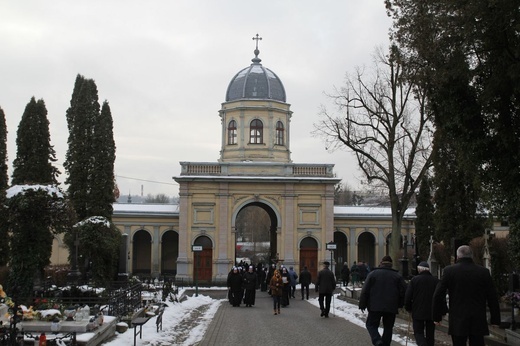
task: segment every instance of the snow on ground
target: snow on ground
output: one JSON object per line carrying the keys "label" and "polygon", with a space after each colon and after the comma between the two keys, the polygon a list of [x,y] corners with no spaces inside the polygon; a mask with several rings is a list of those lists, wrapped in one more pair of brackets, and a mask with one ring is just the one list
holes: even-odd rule
{"label": "snow on ground", "polygon": [[[178,345],[189,346],[194,345],[201,341],[211,321],[221,304],[227,300],[217,300],[201,294],[197,297],[193,296],[189,296],[180,303],[167,301],[168,307],[164,310],[163,319],[163,330],[157,333],[156,329],[155,318],[153,318],[146,324],[142,328],[142,339],[137,341],[139,345],[165,346],[169,346],[173,344]],[[356,305],[344,301],[338,298],[339,294],[335,294],[331,308],[331,312],[334,316],[342,318],[350,322],[365,328],[365,323],[366,313],[362,313]],[[129,346],[133,345],[133,337],[134,333],[133,329],[128,329],[125,333],[119,334],[103,344],[105,346]],[[406,344],[406,337],[401,336],[395,332],[396,329],[404,330],[406,335],[407,325],[395,321],[393,340],[398,343],[404,345],[417,346],[410,338]],[[318,299],[314,298],[307,301],[309,303],[319,307]],[[210,289],[221,290],[224,288],[210,288]],[[178,295],[180,296],[185,292],[181,290]],[[379,332],[382,333],[382,327]]]}

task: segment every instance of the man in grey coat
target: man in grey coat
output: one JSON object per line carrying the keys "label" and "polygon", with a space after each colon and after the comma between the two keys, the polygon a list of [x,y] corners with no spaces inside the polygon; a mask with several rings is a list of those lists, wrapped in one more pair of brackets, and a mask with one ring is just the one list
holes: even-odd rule
{"label": "man in grey coat", "polygon": [[[336,287],[336,283],[335,276],[329,268],[330,263],[327,261],[323,262],[324,267],[318,274],[315,291],[319,293],[319,299],[318,299],[321,311],[321,317],[328,318],[333,291],[334,291]],[[325,304],[323,303],[325,299]]]}
{"label": "man in grey coat", "polygon": [[449,266],[444,269],[442,278],[433,295],[433,320],[439,325],[443,315],[446,313],[444,299],[447,292],[449,296],[449,328],[448,332],[451,336],[454,346],[465,346],[468,340],[470,345],[477,346],[484,346],[484,336],[489,334],[486,309],[486,304],[489,309],[490,323],[497,326],[500,324],[500,312],[497,294],[489,270],[474,263],[472,258],[473,254],[471,248],[465,244],[457,248],[457,263]]}
{"label": "man in grey coat", "polygon": [[[397,270],[392,269],[392,260],[390,256],[384,256],[381,261],[380,266],[371,271],[368,275],[362,289],[359,302],[359,308],[364,312],[367,308],[368,314],[366,321],[366,327],[372,341],[373,345],[381,345],[388,346],[391,344],[392,332],[398,309],[404,305],[404,298],[406,289],[406,285],[404,280]],[[383,335],[380,336],[378,329],[382,318],[383,322]]]}

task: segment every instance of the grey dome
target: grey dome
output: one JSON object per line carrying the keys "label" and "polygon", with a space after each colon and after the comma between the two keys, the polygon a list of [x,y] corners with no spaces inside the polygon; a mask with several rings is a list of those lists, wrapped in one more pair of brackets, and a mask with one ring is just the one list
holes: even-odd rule
{"label": "grey dome", "polygon": [[255,58],[252,59],[252,64],[248,67],[243,69],[234,76],[227,89],[226,96],[226,101],[233,101],[241,99],[270,99],[283,102],[286,102],[286,97],[285,90],[281,81],[276,74],[269,69],[262,66],[261,61],[258,57],[259,51],[255,49]]}

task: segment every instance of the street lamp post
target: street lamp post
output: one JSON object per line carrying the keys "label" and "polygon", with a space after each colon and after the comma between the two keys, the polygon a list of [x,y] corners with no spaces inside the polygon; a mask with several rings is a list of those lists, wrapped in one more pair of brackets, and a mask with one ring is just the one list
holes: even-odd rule
{"label": "street lamp post", "polygon": [[401,259],[402,269],[402,276],[405,278],[409,277],[408,276],[408,260],[407,253],[408,241],[408,237],[409,236],[405,235],[403,237],[403,247],[404,249],[403,254],[403,258]]}
{"label": "street lamp post", "polygon": [[198,278],[197,271],[198,252],[202,251],[203,249],[203,247],[199,245],[192,245],[192,250],[194,253],[194,271],[195,291],[195,296],[198,297]]}

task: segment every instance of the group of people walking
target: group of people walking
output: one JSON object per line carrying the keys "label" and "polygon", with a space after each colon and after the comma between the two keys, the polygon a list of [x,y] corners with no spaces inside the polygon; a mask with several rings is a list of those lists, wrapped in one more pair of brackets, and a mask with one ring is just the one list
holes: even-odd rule
{"label": "group of people walking", "polygon": [[254,266],[249,266],[247,271],[243,270],[243,267],[238,267],[234,266],[228,276],[227,280],[228,294],[228,298],[233,307],[239,307],[242,302],[248,307],[252,307],[255,303],[256,291],[259,285],[259,276],[254,270]]}
{"label": "group of people walking", "polygon": [[[487,312],[489,312],[490,324],[496,326],[500,325],[500,312],[497,294],[489,270],[474,263],[472,249],[465,244],[457,249],[457,262],[445,268],[441,280],[430,274],[428,262],[420,262],[417,268],[418,274],[412,278],[408,284],[397,270],[393,269],[393,262],[391,256],[384,256],[378,267],[368,270],[359,297],[359,307],[362,312],[368,311],[365,324],[373,345],[390,345],[395,321],[400,308],[404,307],[409,314],[417,346],[433,346],[435,342],[435,325],[441,325],[443,316],[449,314],[448,332],[451,336],[454,346],[465,346],[469,340],[469,346],[484,346],[484,336],[489,334]],[[260,287],[272,296],[274,315],[279,315],[282,307],[287,307],[291,298],[295,298],[297,281],[301,284],[301,299],[309,299],[309,289],[312,279],[311,274],[305,266],[298,277],[292,266],[288,269],[282,265],[278,268],[273,264],[269,269],[260,267],[255,271],[253,266],[249,266],[246,272],[234,266],[228,277],[229,299],[232,306],[240,306],[242,301],[248,307],[255,305],[255,290]],[[321,317],[329,318],[332,295],[336,287],[335,274],[329,269],[330,263],[325,261],[316,279],[315,287],[318,297]],[[343,268],[349,269],[354,284],[353,268],[345,264]],[[342,281],[344,285],[348,284],[342,269]],[[382,321],[383,333],[378,332]],[[450,301],[447,305],[447,295]]]}
{"label": "group of people walking", "polygon": [[[368,274],[362,289],[359,301],[359,307],[363,313],[367,309],[366,327],[373,345],[390,345],[395,321],[398,309],[404,306],[411,316],[413,323],[413,332],[418,346],[433,346],[435,342],[435,325],[441,325],[443,315],[449,314],[449,325],[448,330],[454,346],[465,346],[469,340],[469,346],[484,346],[484,336],[489,334],[486,309],[489,308],[490,324],[496,326],[500,325],[500,312],[497,294],[489,271],[485,268],[474,263],[472,249],[465,244],[457,249],[457,263],[445,268],[441,280],[434,277],[429,271],[428,262],[421,262],[418,266],[418,273],[407,285],[397,270],[392,269],[392,260],[390,256],[384,256],[379,266]],[[378,329],[382,320],[384,334],[380,334]],[[446,294],[450,299],[447,305]]]}

